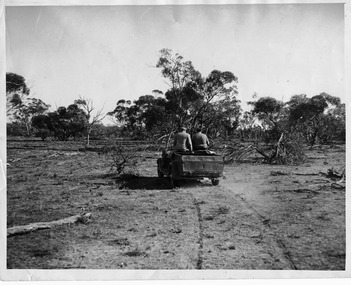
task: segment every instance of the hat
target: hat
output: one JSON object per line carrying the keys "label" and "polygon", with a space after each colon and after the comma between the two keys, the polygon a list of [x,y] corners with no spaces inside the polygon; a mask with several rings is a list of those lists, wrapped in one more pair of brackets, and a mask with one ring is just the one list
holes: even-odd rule
{"label": "hat", "polygon": [[178,129],[182,130],[186,130],[188,129],[184,126],[180,126],[180,128]]}

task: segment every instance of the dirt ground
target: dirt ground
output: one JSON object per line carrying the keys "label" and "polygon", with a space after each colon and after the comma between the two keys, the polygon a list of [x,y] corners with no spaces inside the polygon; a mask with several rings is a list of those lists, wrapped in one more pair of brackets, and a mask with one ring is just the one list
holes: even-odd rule
{"label": "dirt ground", "polygon": [[297,166],[284,166],[261,164],[256,157],[240,163],[225,166],[225,176],[216,187],[207,180],[197,182],[183,181],[179,188],[172,189],[167,178],[157,178],[156,161],[161,152],[153,151],[140,152],[139,177],[121,182],[116,181],[109,171],[110,165],[108,158],[95,152],[78,151],[79,143],[71,142],[63,143],[34,141],[8,140],[7,195],[7,227],[53,221],[82,213],[92,213],[92,218],[89,222],[61,226],[20,235],[7,237],[7,269],[53,269],[76,268],[101,269],[230,269],[345,270],[345,189],[323,175],[330,167],[338,170],[345,166],[345,145],[315,147],[306,153],[308,158],[304,164]]}

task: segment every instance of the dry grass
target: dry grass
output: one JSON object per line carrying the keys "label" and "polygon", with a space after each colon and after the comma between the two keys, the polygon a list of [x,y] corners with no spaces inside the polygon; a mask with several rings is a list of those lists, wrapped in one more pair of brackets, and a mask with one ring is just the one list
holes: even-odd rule
{"label": "dry grass", "polygon": [[[156,166],[157,152],[138,152],[140,177],[131,176],[127,179],[116,180],[114,175],[108,175],[110,167],[104,156],[93,152],[77,152],[79,145],[73,143],[63,144],[35,142],[30,141],[25,150],[22,142],[9,142],[8,157],[10,165],[8,169],[7,214],[7,227],[43,221],[53,221],[84,212],[92,212],[93,218],[89,223],[66,226],[7,238],[7,268],[25,268],[46,269],[63,268],[124,269],[289,269],[295,268],[303,270],[343,270],[345,266],[345,189],[334,189],[324,181],[314,181],[317,177],[311,174],[331,168],[340,169],[345,163],[344,148],[325,149],[320,155],[321,148],[307,151],[308,160],[300,166],[263,165],[247,162],[225,167],[227,180],[222,180],[219,187],[213,187],[207,182],[191,183],[184,182],[178,190],[172,191],[168,180],[157,177]],[[327,159],[328,165],[323,164]]]}

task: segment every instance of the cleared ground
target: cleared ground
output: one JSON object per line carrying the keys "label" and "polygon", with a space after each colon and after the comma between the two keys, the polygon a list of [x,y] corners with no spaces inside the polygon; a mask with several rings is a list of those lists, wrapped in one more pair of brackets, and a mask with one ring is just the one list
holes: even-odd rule
{"label": "cleared ground", "polygon": [[109,172],[110,164],[107,158],[94,152],[79,152],[79,143],[68,143],[10,140],[8,144],[8,154],[7,227],[37,222],[57,220],[85,212],[92,213],[92,221],[8,237],[7,242],[7,268],[56,269],[67,268],[112,269],[262,269],[345,270],[345,189],[323,175],[330,167],[338,170],[345,165],[345,145],[316,147],[307,152],[308,159],[302,166],[282,166],[262,164],[255,158],[236,164],[225,166],[225,177],[218,186],[212,186],[210,181],[182,182],[180,188],[172,189],[167,178],[157,178],[156,163],[160,151],[140,151],[139,177],[121,182],[116,181]]}

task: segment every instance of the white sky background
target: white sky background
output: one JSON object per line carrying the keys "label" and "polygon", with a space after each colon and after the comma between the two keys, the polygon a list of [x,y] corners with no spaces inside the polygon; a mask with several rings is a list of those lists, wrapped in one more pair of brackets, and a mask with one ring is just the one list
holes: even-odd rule
{"label": "white sky background", "polygon": [[239,79],[238,88],[239,98],[243,103],[251,100],[255,91],[259,97],[270,96],[286,101],[294,94],[306,94],[310,97],[325,92],[341,98],[345,102],[344,85],[344,4],[286,4],[264,5],[251,5],[114,6],[22,7],[6,7],[6,71],[23,75],[31,88],[31,96],[38,98],[51,105],[53,110],[60,106],[67,106],[80,96],[92,99],[96,108],[104,108],[105,112],[112,111],[119,99],[136,99],[142,95],[150,94],[156,88],[166,93],[168,87],[164,82],[159,69],[155,68],[159,50],[163,48],[168,48],[181,54],[185,59],[193,62],[194,67],[206,76],[214,69],[233,72]]}

